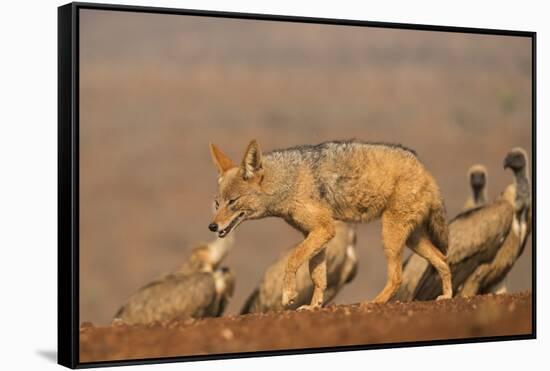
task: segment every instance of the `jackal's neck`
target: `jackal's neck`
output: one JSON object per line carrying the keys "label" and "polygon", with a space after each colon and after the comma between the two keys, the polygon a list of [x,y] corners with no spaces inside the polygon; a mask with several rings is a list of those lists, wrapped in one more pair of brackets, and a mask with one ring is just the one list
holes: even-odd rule
{"label": "jackal's neck", "polygon": [[283,216],[286,208],[286,204],[292,195],[295,188],[298,170],[296,164],[283,157],[275,157],[268,155],[263,159],[264,177],[262,183],[264,200],[262,200],[265,207],[265,216]]}

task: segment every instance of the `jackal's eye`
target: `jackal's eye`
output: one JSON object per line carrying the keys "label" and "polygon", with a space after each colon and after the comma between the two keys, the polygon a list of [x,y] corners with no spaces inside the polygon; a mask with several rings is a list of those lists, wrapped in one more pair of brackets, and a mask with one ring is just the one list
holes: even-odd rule
{"label": "jackal's eye", "polygon": [[215,200],[214,203],[216,211],[219,207],[219,203],[218,200]]}
{"label": "jackal's eye", "polygon": [[228,205],[231,205],[235,203],[235,202],[238,198],[239,197],[231,199],[228,201]]}

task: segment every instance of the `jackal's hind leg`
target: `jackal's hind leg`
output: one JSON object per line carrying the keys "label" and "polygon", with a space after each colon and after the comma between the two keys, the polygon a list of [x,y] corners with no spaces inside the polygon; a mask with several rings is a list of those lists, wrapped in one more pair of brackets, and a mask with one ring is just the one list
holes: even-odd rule
{"label": "jackal's hind leg", "polygon": [[384,251],[387,261],[387,281],[385,286],[381,292],[376,296],[373,302],[378,303],[386,303],[397,291],[401,285],[402,277],[402,253],[409,233],[408,228],[401,224],[396,222],[386,215],[382,216],[382,239]]}
{"label": "jackal's hind leg", "polygon": [[416,253],[427,260],[437,271],[441,280],[443,293],[436,298],[436,300],[444,299],[448,299],[452,297],[452,287],[451,272],[446,260],[446,258],[443,253],[434,246],[425,233],[422,233],[416,238],[411,237],[408,242],[411,249]]}

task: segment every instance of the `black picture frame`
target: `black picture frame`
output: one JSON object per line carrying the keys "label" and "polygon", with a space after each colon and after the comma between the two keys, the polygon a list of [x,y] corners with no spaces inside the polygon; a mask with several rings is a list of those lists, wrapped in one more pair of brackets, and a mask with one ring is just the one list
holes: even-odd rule
{"label": "black picture frame", "polygon": [[[536,305],[537,301],[536,278],[536,247],[537,243],[536,212],[536,109],[537,95],[536,72],[536,32],[413,24],[291,16],[212,11],[75,2],[58,7],[58,363],[69,368],[81,368],[105,366],[146,364],[266,356],[391,348],[528,339],[536,339]],[[79,177],[79,11],[83,9],[87,9],[209,17],[341,25],[400,29],[515,36],[530,38],[532,43],[532,180],[533,216],[532,286],[533,290],[532,321],[532,334],[523,335],[440,340],[323,348],[296,349],[196,356],[186,356],[83,363],[79,362]]]}

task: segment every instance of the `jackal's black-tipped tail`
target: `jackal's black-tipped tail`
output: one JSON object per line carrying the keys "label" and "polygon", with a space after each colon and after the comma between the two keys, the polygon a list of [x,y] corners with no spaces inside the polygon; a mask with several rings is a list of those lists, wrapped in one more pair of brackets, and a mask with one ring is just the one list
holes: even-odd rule
{"label": "jackal's black-tipped tail", "polygon": [[448,226],[444,204],[441,202],[439,206],[432,209],[428,218],[427,225],[427,231],[431,241],[442,253],[446,255],[448,248],[448,241],[449,237]]}

